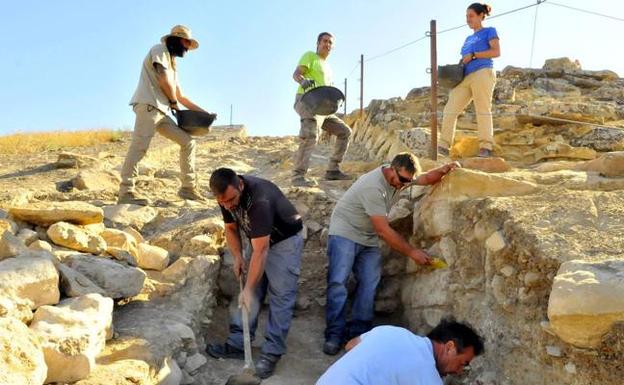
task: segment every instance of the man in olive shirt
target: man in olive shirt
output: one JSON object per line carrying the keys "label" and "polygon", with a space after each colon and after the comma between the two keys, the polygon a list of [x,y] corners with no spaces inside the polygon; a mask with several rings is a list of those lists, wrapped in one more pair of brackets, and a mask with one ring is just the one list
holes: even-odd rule
{"label": "man in olive shirt", "polygon": [[300,143],[294,158],[294,169],[292,183],[296,186],[313,186],[314,182],[304,177],[309,167],[310,158],[317,142],[319,126],[329,133],[336,136],[336,143],[327,168],[325,179],[330,180],[340,180],[351,179],[351,177],[341,172],[339,168],[348,147],[351,130],[343,121],[333,114],[328,116],[315,115],[300,101],[305,91],[320,86],[333,86],[333,76],[330,68],[326,60],[332,48],[334,41],[334,36],[326,31],[318,35],[316,52],[308,51],[303,55],[298,64],[292,78],[299,84],[294,107],[301,119]]}
{"label": "man in olive shirt", "polygon": [[[275,184],[263,179],[246,175],[237,175],[232,169],[221,168],[214,171],[210,179],[210,187],[220,206],[225,224],[226,240],[234,260],[234,272],[238,279],[247,271],[247,277],[238,302],[249,311],[250,332],[253,337],[257,325],[258,313],[268,291],[269,297],[269,315],[261,357],[256,362],[256,374],[261,378],[266,378],[272,375],[278,360],[286,351],[286,339],[294,310],[303,245],[302,230],[303,226],[301,217],[292,204]],[[230,320],[230,333],[225,344],[210,344],[207,349],[208,354],[216,358],[243,358],[243,331],[240,311],[235,311]],[[251,243],[251,258],[243,258],[241,239],[241,229]]]}
{"label": "man in olive shirt", "polygon": [[[392,206],[398,199],[401,190],[409,184],[431,185],[440,181],[443,176],[460,165],[456,162],[450,163],[413,178],[421,172],[417,157],[409,153],[402,153],[395,156],[390,165],[383,165],[361,176],[345,193],[336,204],[331,217],[327,252],[329,261],[327,283],[326,323],[324,353],[332,355],[338,354],[344,341],[369,331],[372,326],[376,288],[381,276],[381,255],[379,247],[379,237],[383,240],[394,250],[406,256],[419,264],[429,264],[432,260],[425,252],[412,246],[400,234],[390,227],[387,216]],[[347,290],[346,283],[352,270],[358,283],[351,309],[351,320],[347,325],[346,316]]]}
{"label": "man in olive shirt", "polygon": [[187,132],[183,130],[166,114],[179,108],[178,102],[190,110],[205,111],[183,94],[178,81],[176,66],[176,57],[183,57],[187,51],[196,49],[200,45],[192,37],[190,29],[184,26],[178,25],[173,27],[170,33],[162,37],[161,43],[152,47],[143,61],[139,84],[129,104],[133,107],[136,117],[132,140],[121,171],[121,181],[118,199],[118,203],[145,205],[151,204],[148,199],[137,194],[135,190],[135,179],[138,175],[138,165],[148,150],[151,140],[156,132],[177,143],[180,147],[181,187],[177,194],[183,199],[202,200],[202,195],[198,192],[195,168],[195,140]]}

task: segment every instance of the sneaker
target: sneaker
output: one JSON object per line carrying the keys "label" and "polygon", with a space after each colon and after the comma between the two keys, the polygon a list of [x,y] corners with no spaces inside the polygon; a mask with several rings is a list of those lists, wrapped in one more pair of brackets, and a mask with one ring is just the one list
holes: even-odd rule
{"label": "sneaker", "polygon": [[486,158],[491,157],[492,157],[492,150],[484,148],[480,148],[478,155],[478,157]]}
{"label": "sneaker", "polygon": [[184,188],[180,188],[178,192],[178,196],[182,198],[182,199],[198,201],[205,201],[205,197],[200,193],[198,189],[190,187],[182,187]]}
{"label": "sneaker", "polygon": [[341,348],[341,344],[333,340],[326,340],[323,346],[323,352],[328,355],[334,356],[340,352]]}
{"label": "sneaker", "polygon": [[294,176],[292,179],[292,185],[296,187],[314,187],[316,184],[311,180],[307,178],[306,178],[302,175],[297,175],[299,176]]}
{"label": "sneaker", "polygon": [[327,170],[324,177],[325,180],[349,180],[354,179],[349,175],[344,173],[339,170]]}
{"label": "sneaker", "polygon": [[438,146],[437,151],[439,155],[448,157],[450,153],[449,154],[449,149],[441,146]]}
{"label": "sneaker", "polygon": [[262,379],[265,379],[273,375],[276,365],[280,358],[281,357],[276,355],[265,353],[263,353],[257,361],[255,365],[256,372],[256,376]]}
{"label": "sneaker", "polygon": [[131,204],[145,206],[151,205],[151,201],[147,198],[143,197],[132,191],[130,191],[119,195],[117,202],[119,204]]}
{"label": "sneaker", "polygon": [[214,358],[237,359],[244,360],[244,351],[225,343],[223,344],[209,344],[206,349],[207,354]]}

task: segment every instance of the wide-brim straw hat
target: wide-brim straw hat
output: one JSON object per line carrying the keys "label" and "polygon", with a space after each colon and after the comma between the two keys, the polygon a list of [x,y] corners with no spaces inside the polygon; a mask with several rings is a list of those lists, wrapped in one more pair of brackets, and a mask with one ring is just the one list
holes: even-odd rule
{"label": "wide-brim straw hat", "polygon": [[177,25],[172,28],[170,33],[166,35],[161,38],[161,42],[164,44],[166,43],[166,39],[170,36],[174,36],[182,38],[190,41],[191,43],[190,50],[197,49],[199,45],[198,41],[192,38],[191,30],[187,27],[182,25]]}

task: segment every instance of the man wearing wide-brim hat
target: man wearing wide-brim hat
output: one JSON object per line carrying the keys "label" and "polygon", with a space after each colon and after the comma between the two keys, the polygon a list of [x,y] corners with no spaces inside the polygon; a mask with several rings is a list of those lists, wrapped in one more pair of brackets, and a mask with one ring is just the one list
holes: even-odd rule
{"label": "man wearing wide-brim hat", "polygon": [[121,171],[122,179],[117,203],[126,203],[144,205],[150,204],[148,199],[139,195],[135,190],[135,179],[138,175],[138,164],[145,154],[153,136],[157,132],[180,145],[181,187],[177,194],[183,199],[204,200],[198,189],[195,168],[195,151],[196,143],[189,133],[180,128],[167,114],[173,110],[179,110],[179,103],[190,110],[205,111],[183,94],[178,79],[176,67],[176,58],[184,56],[187,51],[197,49],[199,44],[192,36],[190,29],[180,24],[172,28],[170,33],[161,38],[161,43],[152,47],[143,61],[139,83],[130,103],[136,115],[135,125],[131,143]]}

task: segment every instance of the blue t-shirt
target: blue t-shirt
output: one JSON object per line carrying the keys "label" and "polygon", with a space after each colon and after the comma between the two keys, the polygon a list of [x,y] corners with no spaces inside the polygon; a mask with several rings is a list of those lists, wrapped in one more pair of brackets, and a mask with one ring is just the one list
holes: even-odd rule
{"label": "blue t-shirt", "polygon": [[361,342],[337,361],[321,376],[316,385],[442,385],[443,382],[437,370],[434,356],[432,343],[428,338],[418,336],[406,329],[392,326],[379,326],[360,336]]}
{"label": "blue t-shirt", "polygon": [[[468,54],[490,50],[489,40],[498,39],[498,37],[496,29],[492,27],[485,27],[467,37],[462,47],[461,52],[462,57]],[[478,70],[484,68],[493,68],[493,60],[490,58],[476,58],[464,66],[464,74],[465,76]]]}

